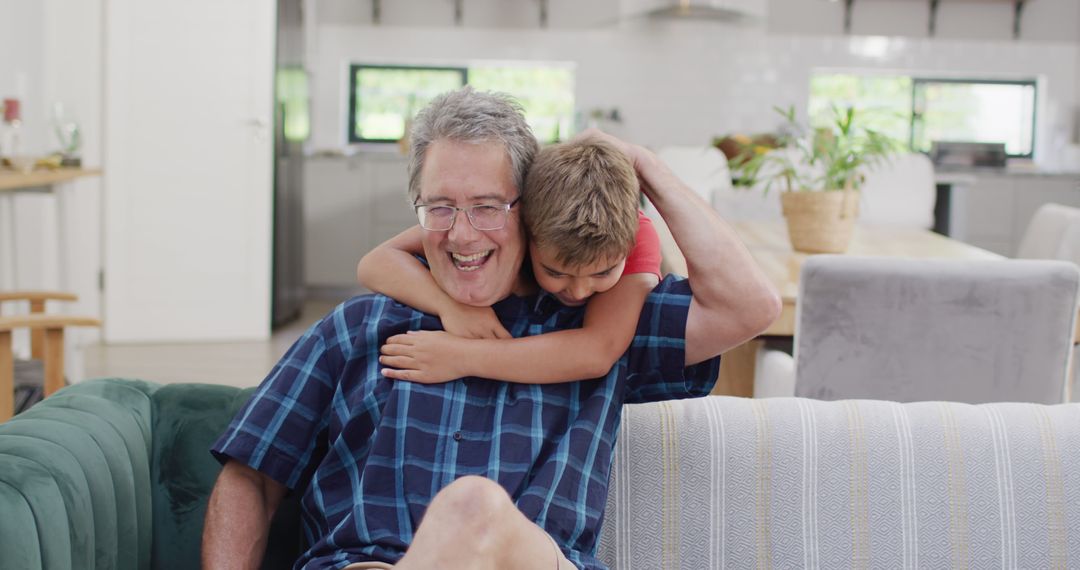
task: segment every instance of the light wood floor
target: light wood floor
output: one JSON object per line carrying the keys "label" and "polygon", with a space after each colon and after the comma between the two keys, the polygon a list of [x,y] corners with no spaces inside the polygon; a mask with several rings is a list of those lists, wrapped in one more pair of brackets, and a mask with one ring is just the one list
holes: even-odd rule
{"label": "light wood floor", "polygon": [[101,345],[85,347],[82,354],[85,378],[116,377],[141,379],[163,384],[195,382],[247,387],[259,384],[277,361],[308,327],[330,311],[337,303],[321,301],[306,302],[300,319],[274,331],[270,340],[260,342],[171,344],[151,345]]}

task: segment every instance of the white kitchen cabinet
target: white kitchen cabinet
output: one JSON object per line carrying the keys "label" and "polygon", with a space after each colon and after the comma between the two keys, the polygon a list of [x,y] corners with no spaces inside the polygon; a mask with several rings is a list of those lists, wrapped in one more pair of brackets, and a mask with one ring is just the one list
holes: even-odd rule
{"label": "white kitchen cabinet", "polygon": [[1006,177],[995,178],[979,176],[975,184],[954,186],[952,194],[952,205],[953,219],[950,225],[950,232],[953,237],[980,247],[1006,255],[1012,241],[1014,186],[1012,180]]}
{"label": "white kitchen cabinet", "polygon": [[363,154],[352,157],[311,157],[305,164],[305,279],[311,294],[316,297],[343,296],[356,289],[355,268],[358,260],[375,246],[416,223],[416,218],[408,203],[406,157],[392,152]]}
{"label": "white kitchen cabinet", "polygon": [[1013,235],[1013,255],[1034,214],[1039,207],[1047,203],[1055,203],[1075,207],[1080,207],[1080,176],[1072,178],[1062,177],[1041,178],[1029,177],[1020,177],[1015,180],[1015,197]]}
{"label": "white kitchen cabinet", "polygon": [[978,174],[970,184],[960,184],[952,186],[951,203],[950,236],[974,245],[1007,256],[1013,256],[1034,213],[1041,205],[1052,202],[1071,206],[1080,207],[1080,175],[986,174]]}

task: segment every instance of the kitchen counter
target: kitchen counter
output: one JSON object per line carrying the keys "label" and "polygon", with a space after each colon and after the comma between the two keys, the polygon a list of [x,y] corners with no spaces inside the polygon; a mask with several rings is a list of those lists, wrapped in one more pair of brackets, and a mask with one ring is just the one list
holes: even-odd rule
{"label": "kitchen counter", "polygon": [[1075,178],[1080,179],[1080,171],[1074,170],[1050,169],[1031,166],[1020,166],[992,167],[935,165],[935,175],[939,183],[947,183],[941,179],[966,178],[981,176],[1037,177],[1044,178]]}

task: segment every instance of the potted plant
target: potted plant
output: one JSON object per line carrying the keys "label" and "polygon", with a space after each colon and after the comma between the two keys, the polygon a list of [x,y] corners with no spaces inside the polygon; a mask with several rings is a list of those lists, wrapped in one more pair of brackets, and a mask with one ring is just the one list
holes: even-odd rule
{"label": "potted plant", "polygon": [[750,181],[754,187],[762,187],[766,193],[775,186],[781,187],[781,203],[793,248],[797,251],[812,253],[841,253],[847,250],[858,213],[859,193],[867,168],[884,160],[900,148],[893,139],[882,133],[856,124],[857,113],[854,108],[840,109],[833,107],[833,119],[827,127],[813,128],[798,122],[793,106],[787,109],[776,109],[785,119],[787,132],[779,137],[779,149],[774,151],[761,145],[750,146],[734,163],[734,176]]}

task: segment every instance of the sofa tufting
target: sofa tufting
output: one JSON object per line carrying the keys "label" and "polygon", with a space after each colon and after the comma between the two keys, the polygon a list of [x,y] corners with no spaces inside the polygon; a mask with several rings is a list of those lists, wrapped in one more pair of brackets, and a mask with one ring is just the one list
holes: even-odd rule
{"label": "sofa tufting", "polygon": [[[598,549],[600,558],[617,569],[802,568],[1080,568],[1080,405],[897,403],[867,400],[827,402],[796,398],[756,399],[708,398],[626,406],[616,451],[605,522]],[[207,449],[251,391],[212,385],[157,385],[142,381],[101,379],[70,386],[0,427],[0,568],[185,568],[198,568],[199,543],[206,501],[219,468]],[[302,544],[296,498],[289,498],[276,516],[264,568],[288,568]]]}

